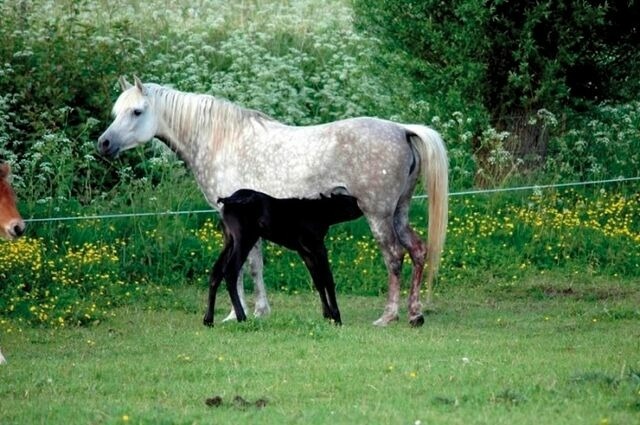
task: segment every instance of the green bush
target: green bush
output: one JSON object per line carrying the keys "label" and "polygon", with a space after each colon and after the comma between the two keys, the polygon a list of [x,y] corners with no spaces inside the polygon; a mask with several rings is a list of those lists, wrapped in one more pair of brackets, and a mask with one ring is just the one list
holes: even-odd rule
{"label": "green bush", "polygon": [[144,4],[123,0],[108,3],[73,0],[62,2],[40,0],[31,2],[5,2],[0,5],[3,22],[0,31],[3,43],[0,47],[0,153],[14,162],[18,191],[28,200],[77,198],[84,204],[124,182],[126,175],[114,168],[130,170],[134,178],[147,178],[156,181],[168,175],[150,175],[144,163],[158,154],[153,149],[123,156],[115,168],[96,158],[93,143],[110,122],[109,111],[119,91],[116,81],[118,76],[136,74],[144,80],[171,85],[182,90],[213,94],[264,112],[290,124],[318,123],[358,115],[385,115],[390,109],[390,100],[377,73],[371,71],[369,64],[377,53],[375,40],[355,34],[349,23],[350,10],[340,1],[332,2],[337,14],[319,13],[321,5],[316,1],[300,0],[287,5],[276,2],[260,5],[221,3],[214,8],[195,1],[168,5],[163,1],[152,1]]}
{"label": "green bush", "polygon": [[[637,29],[637,18],[640,14],[640,3],[587,2],[576,0],[553,2],[534,0],[516,2],[504,1],[459,0],[448,2],[429,0],[354,0],[356,26],[379,37],[388,48],[405,52],[404,65],[413,75],[416,97],[445,107],[445,111],[436,114],[447,117],[452,111],[462,111],[473,119],[473,152],[478,166],[476,183],[494,185],[509,176],[511,166],[521,162],[515,171],[535,169],[546,161],[560,171],[555,176],[589,178],[597,174],[592,166],[602,153],[601,143],[589,144],[581,152],[572,148],[576,132],[581,133],[585,123],[600,115],[600,102],[607,101],[614,106],[620,119],[629,119],[626,110],[634,107],[627,102],[635,101],[640,88],[640,33]],[[599,171],[611,175],[637,175],[638,162],[630,159],[631,167],[618,167],[619,161],[607,161]],[[632,141],[628,138],[620,146],[621,155],[633,156]],[[605,121],[597,131],[611,134],[616,129]],[[495,168],[496,151],[500,153],[505,164]],[[541,114],[555,122],[551,127],[548,119],[540,119]],[[503,134],[502,140],[496,140],[494,134]]]}
{"label": "green bush", "polygon": [[594,109],[592,114],[587,116],[581,115],[576,116],[573,121],[578,124],[560,137],[551,138],[549,157],[545,171],[550,175],[576,176],[573,178],[583,178],[596,179],[639,176],[640,167],[640,102],[632,101],[625,104],[615,105],[603,104]]}
{"label": "green bush", "polygon": [[634,18],[640,14],[640,5],[634,3],[585,2],[576,0],[553,2],[531,0],[515,2],[503,1],[460,0],[449,2],[430,0],[354,0],[358,26],[378,35],[390,45],[405,50],[418,62],[414,68],[426,87],[439,93],[450,90],[460,96],[464,105],[480,104],[497,120],[520,113],[531,114],[542,108],[558,112],[562,111],[567,103],[575,106],[583,103],[611,99],[627,101],[634,98],[638,91],[640,53],[635,48],[640,41]]}

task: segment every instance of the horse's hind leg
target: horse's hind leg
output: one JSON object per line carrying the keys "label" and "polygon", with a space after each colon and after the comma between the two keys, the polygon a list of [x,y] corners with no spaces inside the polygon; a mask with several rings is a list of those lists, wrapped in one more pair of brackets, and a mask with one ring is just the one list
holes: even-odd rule
{"label": "horse's hind leg", "polygon": [[381,217],[367,216],[368,221],[374,237],[380,246],[388,273],[388,294],[387,303],[381,317],[372,323],[377,326],[385,326],[393,321],[398,320],[398,311],[400,288],[400,276],[404,255],[404,251],[395,232],[392,216]]}
{"label": "horse's hind leg", "polygon": [[[419,300],[420,290],[427,252],[427,248],[424,242],[410,226],[408,215],[410,198],[406,200],[401,200],[394,216],[394,224],[396,233],[401,243],[408,252],[412,261],[412,274],[408,305],[409,321],[412,326],[421,326],[424,322],[424,318],[422,312],[422,307]],[[431,304],[431,288],[428,288],[427,297],[427,305]]]}

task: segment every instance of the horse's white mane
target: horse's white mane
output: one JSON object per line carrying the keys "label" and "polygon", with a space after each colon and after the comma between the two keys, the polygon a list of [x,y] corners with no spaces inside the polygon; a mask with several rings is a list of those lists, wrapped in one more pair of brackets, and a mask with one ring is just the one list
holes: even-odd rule
{"label": "horse's white mane", "polygon": [[210,95],[183,92],[167,87],[151,83],[144,84],[148,96],[157,104],[161,103],[165,118],[170,127],[174,129],[176,138],[187,145],[195,142],[203,137],[210,138],[209,142],[215,151],[222,147],[240,141],[238,136],[240,132],[255,124],[262,124],[266,121],[273,121],[272,118],[261,112],[241,107],[230,102]]}

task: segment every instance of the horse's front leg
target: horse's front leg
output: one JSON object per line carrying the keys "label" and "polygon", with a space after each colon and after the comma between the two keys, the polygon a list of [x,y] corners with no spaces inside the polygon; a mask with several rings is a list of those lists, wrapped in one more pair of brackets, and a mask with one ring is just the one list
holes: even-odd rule
{"label": "horse's front leg", "polygon": [[255,306],[254,315],[257,317],[263,317],[270,314],[270,306],[268,302],[266,290],[263,275],[263,264],[262,239],[259,239],[250,252],[248,257],[249,269],[254,284],[255,292]]}

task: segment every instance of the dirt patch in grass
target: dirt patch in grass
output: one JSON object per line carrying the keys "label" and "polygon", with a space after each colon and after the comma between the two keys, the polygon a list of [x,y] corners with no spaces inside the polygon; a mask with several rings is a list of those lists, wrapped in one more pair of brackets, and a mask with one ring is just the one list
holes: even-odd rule
{"label": "dirt patch in grass", "polygon": [[229,405],[235,408],[243,410],[250,408],[255,408],[260,409],[264,408],[268,404],[268,400],[266,398],[262,397],[254,401],[250,401],[239,395],[235,396],[230,403],[225,403],[222,397],[218,395],[205,399],[205,404],[210,407],[220,407],[225,405]]}

